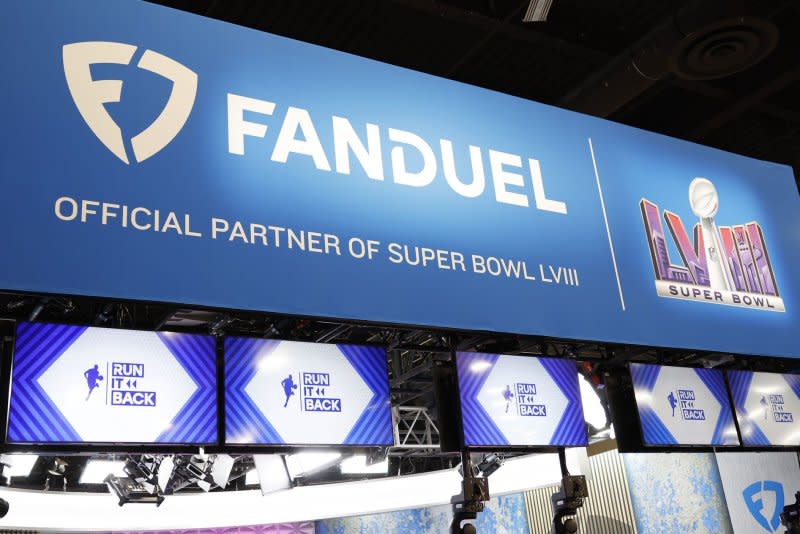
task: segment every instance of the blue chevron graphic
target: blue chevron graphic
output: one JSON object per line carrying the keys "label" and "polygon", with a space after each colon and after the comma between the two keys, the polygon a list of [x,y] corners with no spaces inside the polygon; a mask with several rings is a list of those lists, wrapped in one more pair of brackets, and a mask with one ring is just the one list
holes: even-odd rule
{"label": "blue chevron graphic", "polygon": [[712,437],[711,445],[739,445],[739,440],[736,433],[732,410],[725,385],[725,381],[721,371],[710,369],[693,369],[719,403],[721,408],[719,418]]}
{"label": "blue chevron graphic", "polygon": [[575,362],[570,360],[547,358],[539,358],[539,361],[557,385],[559,389],[568,399],[568,404],[563,414],[550,443],[553,446],[584,446],[588,443]]}
{"label": "blue chevron graphic", "polygon": [[[15,443],[78,443],[86,441],[70,423],[39,384],[39,380],[90,327],[39,323],[20,323],[17,328],[12,387],[9,410],[8,441]],[[217,442],[216,383],[215,344],[212,337],[158,332],[158,338],[169,350],[198,388],[172,420],[169,429],[156,438],[154,443],[208,444]],[[127,387],[136,388],[139,384],[137,379],[127,379]]]}
{"label": "blue chevron graphic", "polygon": [[[548,358],[535,358],[543,367],[549,378],[566,398],[567,404],[552,435],[545,442],[534,444],[511,443],[478,398],[493,370],[501,358],[518,358],[520,357],[481,353],[456,353],[456,359],[465,445],[471,446],[520,446],[525,445],[580,446],[588,444],[575,365],[574,361]],[[509,392],[510,398],[514,395]]]}
{"label": "blue chevron graphic", "polygon": [[769,441],[760,429],[748,415],[744,405],[746,400],[749,389],[754,376],[752,372],[748,371],[726,371],[732,395],[741,433],[742,433],[743,444],[747,446],[753,446],[768,445]]}
{"label": "blue chevron graphic", "polygon": [[[648,445],[676,445],[680,444],[654,409],[652,397],[655,385],[664,367],[660,365],[631,363],[629,367],[635,392],[637,405],[644,443]],[[739,441],[736,435],[733,414],[727,394],[724,377],[721,371],[710,369],[693,369],[685,368],[684,372],[696,374],[703,384],[710,392],[720,407],[719,417],[716,422],[712,436],[707,445],[738,445]],[[674,398],[670,394],[670,398],[674,403]]]}
{"label": "blue chevron graphic", "polygon": [[784,374],[783,376],[789,385],[791,389],[794,393],[796,397],[800,398],[800,375],[790,374]]}
{"label": "blue chevron graphic", "polygon": [[[469,446],[507,446],[511,444],[483,407],[477,397],[500,357],[496,354],[476,353],[456,353],[456,360],[463,427],[465,444]],[[481,362],[485,363],[485,370],[478,373],[471,371],[471,366]]]}
{"label": "blue chevron graphic", "polygon": [[229,337],[225,339],[225,369],[226,443],[285,444],[284,440],[265,417],[244,389],[257,372],[257,355],[266,355],[277,347],[280,342],[275,340]]}
{"label": "blue chevron graphic", "polygon": [[[294,343],[272,340],[245,338],[225,338],[226,438],[227,443],[274,445],[289,444],[245,390],[258,371],[258,363],[276,349],[282,343]],[[394,443],[385,349],[379,347],[346,345],[335,345],[337,349],[373,394],[343,441],[331,445],[370,446],[388,446]],[[317,395],[325,395],[326,388],[317,386],[314,390]],[[297,356],[302,359],[302,351]]]}
{"label": "blue chevron graphic", "polygon": [[[758,423],[758,419],[751,416],[747,410],[745,404],[755,376],[753,371],[726,371],[732,394],[737,418],[742,437],[743,446],[766,446],[775,445],[766,435]],[[786,381],[793,394],[800,398],[800,375],[785,374],[781,377]]]}
{"label": "blue chevron graphic", "polygon": [[19,323],[17,327],[9,412],[7,439],[13,443],[73,443],[82,442],[81,438],[37,382],[39,378],[85,331],[87,327],[41,323]]}
{"label": "blue chevron graphic", "polygon": [[345,445],[377,446],[384,445],[390,445],[394,443],[388,376],[385,349],[376,347],[349,345],[336,345],[373,393],[372,397],[364,411],[344,441]]}
{"label": "blue chevron graphic", "polygon": [[161,443],[209,444],[217,442],[217,420],[216,357],[216,342],[212,336],[158,332],[158,337],[168,349],[197,386],[197,390],[173,419],[170,428],[159,436],[155,441]]}
{"label": "blue chevron graphic", "polygon": [[636,392],[638,410],[644,441],[646,445],[677,445],[678,442],[655,412],[649,405],[639,402],[638,398],[642,392],[651,395],[662,366],[642,364],[631,364],[630,369],[633,385]]}

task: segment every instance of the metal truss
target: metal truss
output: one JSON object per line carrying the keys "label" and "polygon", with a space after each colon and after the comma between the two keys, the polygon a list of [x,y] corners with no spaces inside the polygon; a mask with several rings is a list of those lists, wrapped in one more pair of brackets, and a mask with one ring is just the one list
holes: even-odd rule
{"label": "metal truss", "polygon": [[394,435],[395,445],[389,449],[389,455],[405,457],[412,456],[428,456],[440,453],[439,440],[439,432],[438,428],[428,413],[427,407],[397,406],[392,409],[394,422]]}

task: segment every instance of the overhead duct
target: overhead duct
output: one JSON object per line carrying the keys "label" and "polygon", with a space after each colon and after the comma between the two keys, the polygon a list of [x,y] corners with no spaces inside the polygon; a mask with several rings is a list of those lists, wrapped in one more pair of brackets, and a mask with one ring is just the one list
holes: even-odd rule
{"label": "overhead duct", "polygon": [[565,96],[558,104],[563,107],[602,117],[609,116],[659,81],[670,75],[692,80],[717,79],[743,71],[762,60],[776,47],[778,39],[778,29],[768,20],[747,16],[743,2],[728,0],[692,0],[674,15],[613,60],[579,87]]}

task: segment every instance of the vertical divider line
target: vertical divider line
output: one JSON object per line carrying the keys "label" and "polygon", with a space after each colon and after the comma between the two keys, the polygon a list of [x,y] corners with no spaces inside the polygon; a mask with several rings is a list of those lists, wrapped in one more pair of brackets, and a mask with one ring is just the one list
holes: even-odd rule
{"label": "vertical divider line", "polygon": [[602,212],[607,234],[611,256],[619,294],[622,310],[625,311],[626,309],[619,273],[616,259],[614,246],[608,221],[604,199],[598,171],[591,136],[588,140],[588,143],[592,160],[599,195]]}

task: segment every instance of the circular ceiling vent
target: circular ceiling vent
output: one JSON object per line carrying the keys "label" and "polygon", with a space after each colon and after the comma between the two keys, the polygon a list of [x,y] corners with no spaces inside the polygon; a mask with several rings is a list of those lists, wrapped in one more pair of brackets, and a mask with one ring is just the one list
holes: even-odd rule
{"label": "circular ceiling vent", "polygon": [[679,77],[692,80],[707,80],[720,78],[740,72],[756,64],[769,54],[777,46],[779,32],[772,23],[762,19],[742,17],[723,21],[705,27],[687,36],[678,43],[672,58],[672,69]]}

